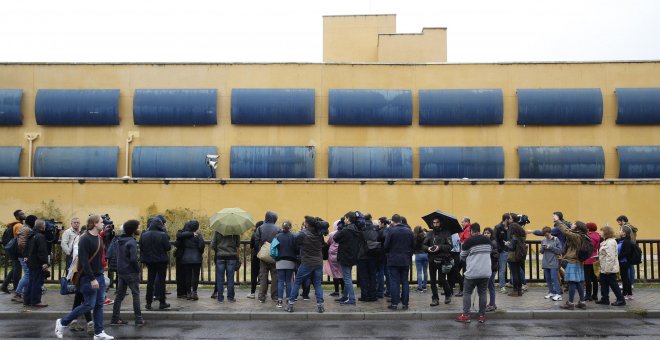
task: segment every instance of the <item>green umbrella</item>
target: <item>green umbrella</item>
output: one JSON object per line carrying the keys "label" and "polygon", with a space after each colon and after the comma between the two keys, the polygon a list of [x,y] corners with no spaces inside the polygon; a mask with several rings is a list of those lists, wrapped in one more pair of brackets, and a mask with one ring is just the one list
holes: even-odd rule
{"label": "green umbrella", "polygon": [[254,227],[254,219],[251,214],[239,208],[225,208],[215,214],[210,219],[210,224],[212,229],[223,235],[242,235],[247,230]]}

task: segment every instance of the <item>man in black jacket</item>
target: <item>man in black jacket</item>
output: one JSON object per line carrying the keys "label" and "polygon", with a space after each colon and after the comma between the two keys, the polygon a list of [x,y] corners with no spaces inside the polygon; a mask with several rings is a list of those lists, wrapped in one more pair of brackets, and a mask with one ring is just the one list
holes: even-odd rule
{"label": "man in black jacket", "polygon": [[387,255],[387,261],[390,273],[390,279],[392,280],[391,291],[391,303],[388,307],[388,309],[396,310],[400,301],[404,310],[408,310],[409,298],[409,283],[408,276],[412,255],[414,243],[414,238],[413,233],[409,226],[402,223],[402,219],[400,215],[396,214],[392,216],[393,226],[388,233],[384,244],[384,248]]}
{"label": "man in black jacket", "polygon": [[498,271],[499,285],[500,290],[504,293],[506,293],[506,275],[508,254],[508,250],[506,246],[505,247],[505,242],[509,240],[509,236],[508,225],[513,222],[513,218],[512,218],[510,213],[504,213],[502,216],[502,221],[494,227],[495,237],[496,241],[499,255],[499,267]]}
{"label": "man in black jacket", "polygon": [[382,248],[382,244],[378,239],[379,234],[377,230],[377,226],[373,225],[370,214],[365,214],[365,224],[361,227],[360,234],[360,248],[358,258],[357,270],[358,274],[361,296],[357,301],[366,302],[374,302],[378,300],[377,295],[377,275],[378,267],[382,260],[384,253]]}
{"label": "man in black jacket", "polygon": [[30,275],[28,284],[23,297],[25,305],[40,308],[49,306],[41,302],[42,291],[42,287],[44,280],[44,274],[48,269],[48,255],[46,239],[44,235],[45,229],[45,224],[44,220],[38,219],[35,223],[35,229],[28,238],[26,260]]}
{"label": "man in black jacket", "polygon": [[141,269],[138,261],[137,252],[138,244],[134,237],[137,233],[139,225],[139,221],[135,220],[129,220],[123,224],[123,233],[116,237],[117,278],[117,292],[114,304],[111,325],[124,325],[128,323],[120,318],[120,311],[122,302],[126,295],[127,288],[130,288],[133,302],[133,309],[135,317],[135,324],[141,326],[145,324],[141,314],[139,285],[140,281],[140,274]]}
{"label": "man in black jacket", "polygon": [[169,237],[165,231],[163,221],[159,218],[152,218],[147,231],[142,234],[139,243],[142,263],[146,265],[148,269],[148,275],[146,293],[146,309],[151,310],[154,297],[154,291],[160,302],[159,309],[166,309],[171,306],[166,302],[165,285],[166,272],[169,261],[168,252],[171,248]]}
{"label": "man in black jacket", "polygon": [[443,273],[442,267],[451,261],[451,253],[452,245],[451,232],[442,226],[441,220],[436,218],[432,222],[432,229],[426,236],[421,249],[429,253],[429,263],[430,279],[432,294],[432,307],[439,305],[439,298],[437,288],[437,282],[438,276],[445,294],[445,304],[451,303],[451,291],[447,281],[447,276],[450,272]]}
{"label": "man in black jacket", "polygon": [[103,222],[100,215],[90,215],[87,221],[87,228],[88,232],[81,236],[78,245],[78,270],[81,272],[78,290],[84,295],[83,303],[75,308],[67,315],[61,319],[56,319],[55,332],[57,338],[63,338],[63,330],[69,326],[73,320],[86,313],[93,310],[94,324],[94,340],[111,340],[115,338],[104,332],[103,323],[103,309],[105,297],[105,281],[103,273],[104,271],[102,261],[102,241],[98,234],[103,228]]}
{"label": "man in black jacket", "polygon": [[342,269],[342,274],[345,286],[343,296],[336,300],[341,305],[355,305],[355,295],[352,280],[352,267],[358,263],[358,256],[360,245],[360,233],[356,225],[357,220],[357,216],[355,212],[351,211],[345,215],[344,220],[346,224],[334,234],[333,240],[338,243],[338,261]]}

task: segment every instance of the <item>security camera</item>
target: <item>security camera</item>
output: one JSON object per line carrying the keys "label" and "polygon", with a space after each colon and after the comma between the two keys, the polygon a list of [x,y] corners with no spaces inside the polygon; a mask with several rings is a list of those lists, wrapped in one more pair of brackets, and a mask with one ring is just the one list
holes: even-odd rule
{"label": "security camera", "polygon": [[212,160],[214,161],[218,159],[219,157],[219,155],[215,155],[209,154],[207,155],[206,156],[206,157],[208,161],[212,161]]}

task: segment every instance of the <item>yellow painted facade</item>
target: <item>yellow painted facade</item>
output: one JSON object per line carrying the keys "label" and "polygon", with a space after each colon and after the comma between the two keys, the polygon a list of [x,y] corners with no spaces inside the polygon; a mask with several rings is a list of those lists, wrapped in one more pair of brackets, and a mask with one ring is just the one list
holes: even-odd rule
{"label": "yellow painted facade", "polygon": [[[23,126],[0,128],[0,146],[22,146],[20,174],[28,177],[28,145],[24,133],[39,132],[35,146],[119,146],[118,176],[125,176],[125,142],[129,132],[139,132],[130,146],[215,145],[220,153],[219,178],[229,177],[229,153],[231,145],[287,145],[316,147],[315,168],[317,178],[326,178],[328,146],[408,146],[413,148],[414,178],[419,176],[418,146],[502,146],[505,154],[505,178],[518,178],[517,146],[601,145],[605,152],[605,178],[618,178],[617,145],[660,145],[660,126],[616,126],[616,98],[614,90],[618,87],[660,87],[660,62],[615,62],[607,63],[465,64],[146,64],[88,65],[0,64],[0,89],[23,89]],[[457,183],[424,183],[416,185],[414,180],[394,183],[327,182],[263,183],[175,182],[156,181],[125,184],[116,180],[83,183],[0,179],[0,221],[8,221],[14,209],[36,209],[42,201],[53,199],[66,215],[85,215],[92,211],[107,212],[120,221],[143,214],[147,207],[154,204],[160,209],[186,207],[210,214],[226,206],[241,206],[259,217],[267,209],[275,210],[297,222],[304,214],[315,214],[331,220],[350,209],[369,211],[378,216],[398,212],[409,217],[412,224],[422,223],[417,217],[437,207],[459,215],[467,215],[487,225],[495,224],[503,211],[527,212],[536,226],[548,224],[552,210],[561,210],[571,220],[579,219],[614,224],[617,215],[625,213],[640,230],[640,238],[660,238],[657,209],[660,187],[659,182],[600,184],[533,183],[512,181],[469,184]],[[603,94],[603,121],[601,125],[561,127],[553,126],[526,127],[516,125],[517,109],[516,88],[580,88],[600,88]],[[135,126],[132,119],[133,91],[142,88],[218,88],[218,125],[199,127],[169,127]],[[504,98],[504,123],[496,126],[438,127],[418,126],[418,89],[502,88]],[[313,88],[316,92],[316,124],[309,126],[237,126],[230,123],[230,97],[232,88]],[[120,125],[109,127],[59,127],[37,126],[34,114],[37,89],[105,89],[120,88]],[[349,127],[328,125],[328,90],[335,89],[408,89],[413,92],[413,125],[405,127]]]}
{"label": "yellow painted facade", "polygon": [[421,34],[380,34],[378,40],[378,61],[387,63],[408,62],[420,63],[431,62],[447,62],[447,28],[424,28]]}

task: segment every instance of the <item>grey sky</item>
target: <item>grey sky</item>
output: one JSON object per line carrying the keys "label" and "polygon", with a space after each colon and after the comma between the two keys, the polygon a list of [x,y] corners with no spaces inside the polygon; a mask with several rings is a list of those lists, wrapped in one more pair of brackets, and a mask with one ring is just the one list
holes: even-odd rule
{"label": "grey sky", "polygon": [[369,1],[355,0],[201,1],[195,0],[41,1],[23,0],[19,1],[3,1],[0,5],[0,31],[2,35],[0,62],[322,62],[322,16],[352,14],[397,14],[397,32],[402,33],[420,33],[423,27],[448,27],[448,62],[639,60],[660,60],[660,0],[597,1],[591,0],[528,0],[522,1],[468,0],[454,1],[389,0]]}

